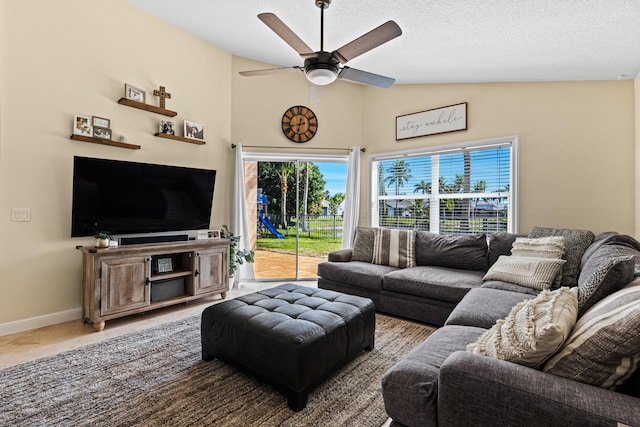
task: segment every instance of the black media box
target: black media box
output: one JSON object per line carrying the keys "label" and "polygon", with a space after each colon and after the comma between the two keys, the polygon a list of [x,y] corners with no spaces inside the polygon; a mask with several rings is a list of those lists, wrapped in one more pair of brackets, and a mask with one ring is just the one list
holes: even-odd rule
{"label": "black media box", "polygon": [[154,281],[151,285],[151,302],[160,301],[172,298],[186,295],[186,285],[184,277]]}

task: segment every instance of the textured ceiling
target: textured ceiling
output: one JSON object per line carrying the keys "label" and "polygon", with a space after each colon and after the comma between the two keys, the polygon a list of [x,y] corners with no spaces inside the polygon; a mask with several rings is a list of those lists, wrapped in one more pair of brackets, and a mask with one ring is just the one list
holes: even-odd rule
{"label": "textured ceiling", "polygon": [[[581,80],[614,80],[623,74],[625,79],[637,77],[640,71],[640,0],[334,0],[325,13],[325,50],[334,50],[390,19],[396,21],[404,32],[401,36],[349,62],[348,66],[395,78],[399,84],[421,83],[492,82]],[[315,51],[320,47],[320,10],[309,0],[127,0],[132,4],[235,55],[285,67],[303,65],[303,59],[256,17],[258,13],[273,12]]]}

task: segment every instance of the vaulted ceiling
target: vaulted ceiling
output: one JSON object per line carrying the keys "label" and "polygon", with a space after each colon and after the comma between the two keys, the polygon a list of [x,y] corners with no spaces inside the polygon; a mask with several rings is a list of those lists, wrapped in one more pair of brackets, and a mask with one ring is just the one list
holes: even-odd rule
{"label": "vaulted ceiling", "polygon": [[[634,0],[334,0],[325,13],[325,50],[333,51],[390,19],[397,21],[403,32],[401,36],[350,61],[348,66],[395,78],[399,84],[426,83],[544,81],[579,80],[610,80],[636,78],[640,72],[640,1]],[[320,46],[320,9],[310,0],[128,0],[132,4],[235,55],[283,67],[302,65],[303,59],[288,45],[257,18],[257,13],[270,12],[275,14],[308,45],[316,51]]]}

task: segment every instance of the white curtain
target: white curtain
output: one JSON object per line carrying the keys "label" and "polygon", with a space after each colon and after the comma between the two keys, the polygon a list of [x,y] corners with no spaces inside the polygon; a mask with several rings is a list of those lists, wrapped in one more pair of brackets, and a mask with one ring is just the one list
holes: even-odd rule
{"label": "white curtain", "polygon": [[355,146],[351,148],[348,160],[348,168],[346,188],[346,193],[344,209],[344,217],[342,243],[342,248],[352,248],[355,235],[356,228],[358,224],[359,214],[360,188],[360,158],[361,150],[359,146]]}
{"label": "white curtain", "polygon": [[[248,225],[246,201],[245,196],[244,163],[243,159],[242,144],[237,144],[235,150],[235,170],[233,196],[232,217],[232,231],[235,236],[241,236],[238,245],[238,250],[251,249],[250,236],[250,230]],[[234,280],[233,287],[237,287],[241,280],[254,280],[254,275],[253,264],[244,262],[236,271]]]}

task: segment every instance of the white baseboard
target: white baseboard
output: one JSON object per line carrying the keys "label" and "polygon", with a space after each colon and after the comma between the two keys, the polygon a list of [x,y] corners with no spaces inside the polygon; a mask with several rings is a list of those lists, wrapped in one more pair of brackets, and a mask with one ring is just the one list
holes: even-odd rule
{"label": "white baseboard", "polygon": [[65,322],[81,319],[82,315],[82,308],[77,308],[64,311],[19,320],[5,323],[0,323],[0,336],[3,336],[26,331]]}

